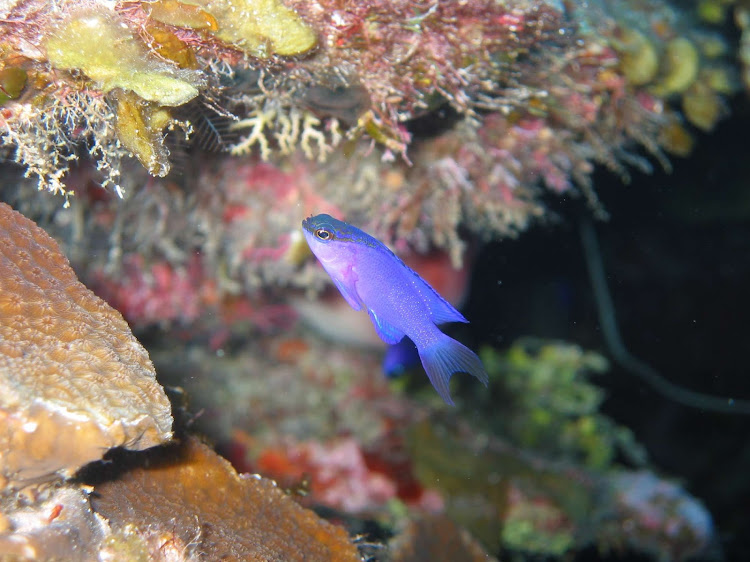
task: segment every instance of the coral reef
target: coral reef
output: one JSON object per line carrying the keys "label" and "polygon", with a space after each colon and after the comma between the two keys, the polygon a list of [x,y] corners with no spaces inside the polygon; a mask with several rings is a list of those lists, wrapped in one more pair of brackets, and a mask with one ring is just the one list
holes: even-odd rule
{"label": "coral reef", "polygon": [[[186,395],[187,427],[209,436],[234,467],[189,435],[159,450],[112,453],[77,479],[65,479],[113,446],[142,449],[169,440],[173,418],[150,361],[122,319],[83,288],[56,246],[31,223],[1,206],[0,298],[0,557],[157,560],[244,559],[360,559],[346,532],[319,519],[309,506],[360,532],[367,522],[385,529],[378,544],[399,533],[374,559],[485,559],[491,555],[563,558],[589,548],[675,560],[699,556],[712,537],[711,518],[697,498],[654,472],[632,432],[601,412],[604,394],[591,379],[608,368],[602,357],[559,342],[521,341],[506,351],[483,350],[492,384],[487,394],[465,386],[457,394],[458,410],[449,412],[408,375],[391,382],[382,377],[381,354],[327,299],[328,280],[309,254],[298,226],[308,214],[329,213],[371,232],[406,259],[418,257],[445,273],[463,266],[455,297],[466,289],[476,248],[486,240],[513,237],[550,216],[556,201],[583,196],[591,212],[604,215],[592,177],[599,166],[623,179],[692,152],[697,141],[728,114],[726,99],[737,90],[736,57],[750,76],[750,19],[745,1],[703,0],[680,4],[666,0],[469,0],[458,2],[387,0],[190,0],[76,1],[14,0],[0,3],[0,155],[6,162],[0,196],[55,237],[83,282],[117,309],[148,346],[161,380]],[[732,13],[742,34],[738,58],[724,23]]]}
{"label": "coral reef", "polygon": [[157,562],[175,560],[271,560],[360,561],[360,555],[344,530],[325,521],[298,505],[271,481],[254,475],[238,475],[227,462],[194,438],[187,438],[182,442],[141,454],[116,454],[108,458],[108,464],[93,465],[84,472],[83,479],[96,485],[84,485],[79,481],[32,491],[24,496],[0,498],[0,557],[4,560],[42,560],[63,559],[72,561],[105,560],[147,560]]}
{"label": "coral reef", "polygon": [[[224,454],[238,470],[257,472],[273,478],[303,504],[376,520],[390,529],[412,528],[411,513],[443,513],[467,530],[490,554],[505,549],[536,556],[564,557],[593,544],[602,551],[630,550],[671,559],[685,559],[702,551],[712,538],[710,516],[698,500],[644,467],[636,472],[623,468],[617,460],[645,463],[643,453],[628,431],[599,412],[602,393],[586,379],[586,373],[607,367],[600,356],[563,343],[521,341],[504,354],[483,352],[492,383],[488,396],[468,386],[455,393],[460,413],[450,412],[425,385],[425,399],[419,402],[389,390],[372,354],[331,344],[303,332],[299,335],[267,335],[231,352],[231,345],[217,355],[194,345],[186,355],[164,341],[152,354],[165,380],[181,384],[191,400],[190,409],[199,413],[194,425],[215,438]],[[643,478],[643,494],[627,484]],[[630,533],[628,521],[637,521],[641,530]]]}
{"label": "coral reef", "polygon": [[13,483],[58,474],[69,475],[88,462],[99,459],[108,448],[120,446],[141,449],[163,443],[171,437],[172,419],[170,405],[162,388],[156,381],[154,369],[145,350],[135,339],[120,314],[108,306],[80,283],[54,241],[40,228],[5,204],[0,202],[0,230],[4,241],[0,252],[0,478]]}
{"label": "coral reef", "polygon": [[[734,74],[724,38],[699,26],[696,13],[673,8],[666,2],[592,2],[583,10],[574,3],[538,0],[473,1],[457,4],[369,0],[354,8],[327,1],[249,4],[241,0],[205,2],[57,2],[52,5],[28,0],[6,4],[0,24],[3,96],[1,143],[41,188],[68,196],[86,190],[69,166],[88,151],[99,171],[92,181],[111,187],[119,196],[134,191],[134,213],[156,204],[192,223],[187,232],[168,228],[161,236],[170,247],[184,247],[175,236],[194,240],[184,255],[154,256],[180,268],[193,251],[206,256],[205,270],[214,283],[227,270],[226,280],[245,291],[278,283],[319,284],[272,260],[288,249],[300,219],[312,212],[333,212],[395,246],[401,252],[445,249],[458,266],[466,251],[465,236],[489,238],[515,235],[547,212],[540,201],[545,190],[558,195],[581,191],[598,208],[590,179],[595,164],[603,164],[627,179],[630,167],[651,169],[642,149],[667,168],[666,152],[686,155],[693,147],[688,123],[709,131],[725,113],[723,98],[733,90]],[[209,130],[216,146],[245,157],[238,163],[222,157],[196,174],[168,178],[166,187],[137,175],[123,175],[125,157],[134,154],[151,176],[165,176],[180,158],[182,136]],[[86,51],[107,41],[121,43],[117,57]],[[113,213],[119,202],[110,200],[107,212],[84,200],[85,214]],[[145,232],[158,228],[148,213],[139,225]],[[185,196],[203,189],[210,198],[197,197],[185,208]],[[105,264],[115,279],[122,263]],[[230,142],[226,124],[240,139]],[[276,177],[267,189],[264,174]],[[246,224],[258,216],[257,228]]]}

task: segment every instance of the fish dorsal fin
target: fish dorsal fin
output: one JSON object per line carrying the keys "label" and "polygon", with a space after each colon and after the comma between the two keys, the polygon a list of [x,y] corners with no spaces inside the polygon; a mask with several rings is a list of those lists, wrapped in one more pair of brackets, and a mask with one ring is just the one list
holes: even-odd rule
{"label": "fish dorsal fin", "polygon": [[430,319],[437,325],[450,322],[457,322],[468,323],[468,320],[412,269],[404,265],[410,274],[410,281],[420,295],[430,312]]}
{"label": "fish dorsal fin", "polygon": [[388,344],[395,344],[402,340],[405,334],[397,328],[386,322],[375,313],[372,309],[368,309],[368,313],[375,327],[378,334],[383,341]]}
{"label": "fish dorsal fin", "polygon": [[452,322],[457,322],[468,323],[467,319],[447,301],[416,272],[403,262],[399,257],[383,244],[379,242],[377,243],[397,262],[402,266],[405,271],[404,279],[408,281],[418,293],[430,312],[430,318],[433,323],[437,325]]}
{"label": "fish dorsal fin", "polygon": [[350,306],[356,311],[361,310],[362,304],[358,294],[356,292],[352,293],[343,283],[338,280],[333,276],[331,277],[334,283],[342,295]]}

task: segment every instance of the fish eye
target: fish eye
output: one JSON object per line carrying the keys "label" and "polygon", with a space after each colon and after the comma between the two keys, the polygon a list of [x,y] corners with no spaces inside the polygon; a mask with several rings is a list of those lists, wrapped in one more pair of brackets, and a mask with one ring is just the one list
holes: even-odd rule
{"label": "fish eye", "polygon": [[325,241],[329,240],[333,237],[332,236],[331,232],[325,229],[317,229],[315,232],[315,236],[321,240]]}

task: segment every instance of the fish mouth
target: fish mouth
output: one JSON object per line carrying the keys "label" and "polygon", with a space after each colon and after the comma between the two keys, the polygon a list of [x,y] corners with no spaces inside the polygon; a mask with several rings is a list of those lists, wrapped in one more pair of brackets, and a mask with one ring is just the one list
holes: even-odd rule
{"label": "fish mouth", "polygon": [[310,217],[306,218],[302,221],[302,228],[310,232],[312,231],[312,228],[310,223],[313,216],[311,215]]}

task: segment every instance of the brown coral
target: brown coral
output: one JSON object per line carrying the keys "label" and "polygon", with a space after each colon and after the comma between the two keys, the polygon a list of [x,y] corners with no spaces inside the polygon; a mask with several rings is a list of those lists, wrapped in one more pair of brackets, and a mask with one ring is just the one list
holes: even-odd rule
{"label": "brown coral", "polygon": [[92,500],[95,511],[107,518],[114,532],[130,529],[141,536],[160,537],[163,549],[176,549],[184,556],[199,552],[202,560],[282,561],[299,560],[341,562],[358,562],[360,557],[344,530],[320,519],[311,511],[301,507],[278,489],[273,481],[253,475],[238,475],[229,463],[197,440],[189,438],[176,451],[172,449],[150,455],[148,463],[133,468],[117,479],[97,485]]}
{"label": "brown coral", "polygon": [[172,417],[167,397],[155,378],[155,372],[147,353],[136,340],[122,317],[80,283],[54,240],[32,222],[4,204],[0,203],[0,327],[0,477],[13,483],[57,473],[69,475],[88,462],[99,459],[108,448],[119,446],[141,449],[159,444],[171,438]]}

